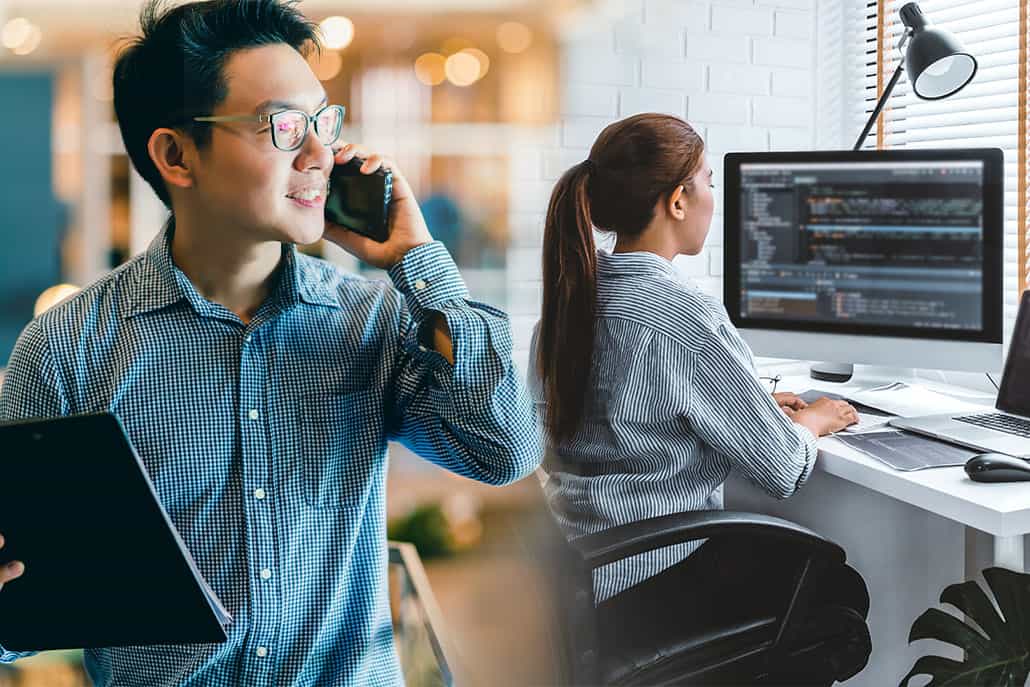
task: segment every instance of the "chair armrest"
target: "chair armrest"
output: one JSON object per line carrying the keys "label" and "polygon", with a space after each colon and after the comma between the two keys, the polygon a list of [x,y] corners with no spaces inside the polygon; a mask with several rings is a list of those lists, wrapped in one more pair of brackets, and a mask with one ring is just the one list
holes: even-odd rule
{"label": "chair armrest", "polygon": [[583,557],[589,568],[593,569],[638,554],[672,545],[716,536],[741,535],[777,538],[786,543],[810,549],[813,554],[836,563],[843,563],[846,558],[844,550],[837,544],[802,526],[783,519],[754,513],[715,510],[711,511],[691,511],[665,515],[614,527],[589,535],[577,538],[570,543]]}

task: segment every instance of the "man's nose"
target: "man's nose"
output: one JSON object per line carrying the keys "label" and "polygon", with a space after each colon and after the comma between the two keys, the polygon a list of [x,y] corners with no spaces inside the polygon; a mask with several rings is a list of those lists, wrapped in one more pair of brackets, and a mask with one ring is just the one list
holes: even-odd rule
{"label": "man's nose", "polygon": [[332,161],[332,148],[321,143],[312,125],[309,129],[297,156],[297,165],[301,171],[315,167],[322,169],[327,169]]}

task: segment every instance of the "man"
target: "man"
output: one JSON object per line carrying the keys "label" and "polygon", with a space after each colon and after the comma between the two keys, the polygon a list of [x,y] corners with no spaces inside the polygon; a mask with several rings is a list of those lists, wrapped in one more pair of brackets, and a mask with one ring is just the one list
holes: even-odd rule
{"label": "man", "polygon": [[[411,189],[396,166],[351,144],[334,153],[342,112],[332,107],[302,54],[316,30],[290,3],[279,0],[210,0],[166,10],[151,1],[141,15],[142,35],[120,55],[115,68],[115,105],[126,149],[136,168],[172,210],[172,218],[147,251],[27,325],[14,350],[0,398],[0,420],[111,410],[121,418],[167,510],[206,578],[234,618],[226,644],[87,650],[86,666],[96,685],[393,685],[403,682],[393,645],[386,582],[384,491],[387,439],[396,439],[443,468],[486,483],[505,484],[533,471],[540,457],[534,411],[511,360],[509,323],[501,311],[471,301],[447,250],[431,239]],[[381,245],[323,221],[323,202],[330,169],[358,155],[367,174],[387,164],[395,175],[390,239]],[[388,270],[394,287],[349,276],[294,249],[324,236],[366,262]],[[0,585],[32,572],[30,565],[1,560]],[[0,660],[10,662],[21,655],[3,650]]]}

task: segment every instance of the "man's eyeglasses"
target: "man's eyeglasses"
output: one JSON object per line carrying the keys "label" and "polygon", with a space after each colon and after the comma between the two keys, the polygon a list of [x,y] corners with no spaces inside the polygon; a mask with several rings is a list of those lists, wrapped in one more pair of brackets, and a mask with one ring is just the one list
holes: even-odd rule
{"label": "man's eyeglasses", "polygon": [[301,147],[306,139],[309,127],[313,122],[316,135],[323,145],[330,146],[338,140],[341,131],[345,113],[345,107],[341,105],[328,105],[311,116],[300,110],[284,110],[270,114],[248,115],[201,116],[191,118],[197,122],[250,122],[269,123],[273,145],[279,150],[292,151]]}
{"label": "man's eyeglasses", "polygon": [[770,393],[775,393],[778,384],[782,378],[779,374],[774,376],[760,376],[759,379],[765,381],[770,390]]}

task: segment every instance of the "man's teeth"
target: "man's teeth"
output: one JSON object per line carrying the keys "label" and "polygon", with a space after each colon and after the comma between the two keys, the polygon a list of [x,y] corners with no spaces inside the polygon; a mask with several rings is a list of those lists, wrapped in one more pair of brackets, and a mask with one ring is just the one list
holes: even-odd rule
{"label": "man's teeth", "polygon": [[321,191],[318,189],[310,189],[305,191],[289,194],[288,197],[309,201],[316,199],[321,195]]}

